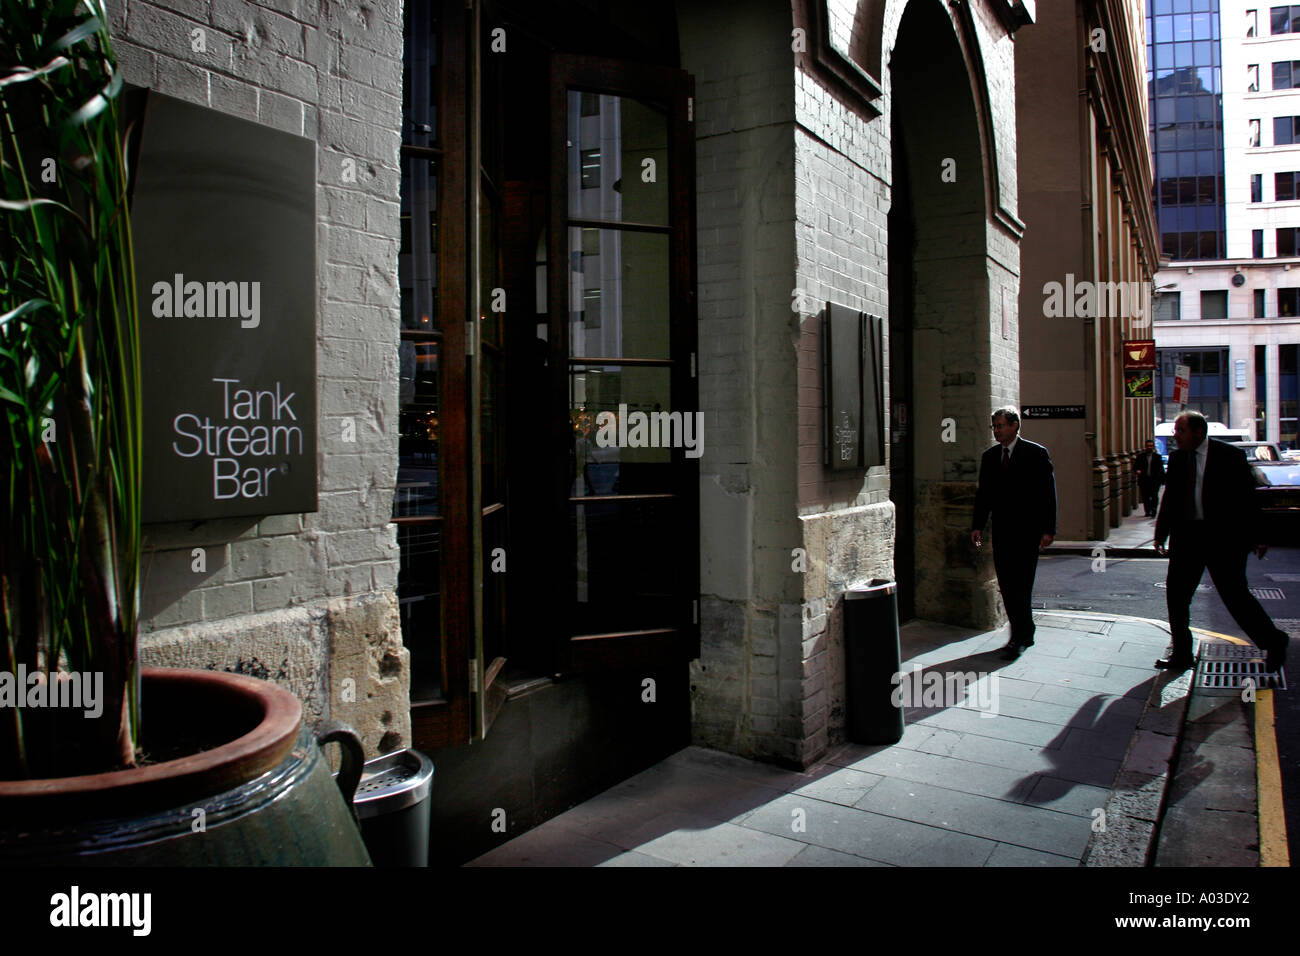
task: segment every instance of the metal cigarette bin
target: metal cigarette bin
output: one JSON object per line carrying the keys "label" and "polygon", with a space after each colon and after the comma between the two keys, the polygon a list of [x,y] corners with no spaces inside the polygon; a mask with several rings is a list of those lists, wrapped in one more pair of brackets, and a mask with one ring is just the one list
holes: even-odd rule
{"label": "metal cigarette bin", "polygon": [[873,578],[868,586],[849,589],[844,594],[844,626],[847,714],[846,735],[851,742],[867,744],[893,744],[900,740],[904,731],[904,714],[902,706],[893,701],[901,665],[896,582]]}

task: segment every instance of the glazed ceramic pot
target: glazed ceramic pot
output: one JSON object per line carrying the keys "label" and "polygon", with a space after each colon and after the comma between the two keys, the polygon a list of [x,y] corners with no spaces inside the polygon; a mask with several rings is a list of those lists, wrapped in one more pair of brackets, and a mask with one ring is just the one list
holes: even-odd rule
{"label": "glazed ceramic pot", "polygon": [[301,704],[292,693],[268,682],[236,674],[169,669],[144,669],[142,676],[144,752],[160,755],[160,761],[126,770],[84,776],[0,782],[0,865],[366,865],[370,862],[350,805],[364,758],[355,733],[333,724],[321,739],[344,743],[344,767],[336,785],[317,739],[303,723]]}

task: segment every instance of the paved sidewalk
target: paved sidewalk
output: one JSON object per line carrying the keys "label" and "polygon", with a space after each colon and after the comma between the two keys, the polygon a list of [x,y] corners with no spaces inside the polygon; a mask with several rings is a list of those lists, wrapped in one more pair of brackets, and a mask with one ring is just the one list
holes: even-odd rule
{"label": "paved sidewalk", "polygon": [[803,774],[692,746],[469,863],[479,866],[855,865],[1012,866],[1144,865],[1186,703],[1186,681],[1171,681],[1151,665],[1167,648],[1168,632],[1152,622],[1076,613],[1039,612],[1036,644],[1016,662],[1002,661],[996,652],[1007,640],[1005,629],[984,634],[920,621],[903,627],[904,671],[982,673],[981,694],[996,690],[994,717],[967,706],[908,708],[905,737],[894,746],[843,745]]}
{"label": "paved sidewalk", "polygon": [[1091,555],[1098,546],[1103,547],[1107,555],[1113,557],[1153,556],[1155,519],[1143,517],[1140,507],[1124,519],[1119,527],[1110,529],[1110,533],[1104,541],[1088,540],[1056,540],[1048,551]]}

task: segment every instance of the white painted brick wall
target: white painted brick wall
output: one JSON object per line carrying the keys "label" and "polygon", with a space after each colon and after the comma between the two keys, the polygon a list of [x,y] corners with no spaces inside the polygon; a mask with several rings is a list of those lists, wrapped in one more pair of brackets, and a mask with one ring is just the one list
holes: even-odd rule
{"label": "white painted brick wall", "polygon": [[[261,521],[210,522],[196,530],[180,524],[148,527],[143,631],[319,600],[335,594],[394,585],[398,558],[390,516],[396,464],[398,157],[401,98],[401,10],[399,0],[377,0],[361,5],[333,2],[250,2],[239,0],[110,0],[110,27],[129,82],[318,141],[320,162],[317,193],[319,512],[306,515],[269,516]],[[190,548],[206,540],[226,542],[209,554],[206,575],[191,572]],[[342,183],[342,159],[356,160],[358,183]],[[356,444],[341,441],[344,418],[356,422]],[[205,52],[194,51],[194,30],[202,30]],[[199,598],[170,599],[190,591]]]}

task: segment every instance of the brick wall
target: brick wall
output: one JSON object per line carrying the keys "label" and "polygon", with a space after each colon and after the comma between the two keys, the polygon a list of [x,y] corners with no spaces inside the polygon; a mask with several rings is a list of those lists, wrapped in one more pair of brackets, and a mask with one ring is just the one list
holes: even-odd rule
{"label": "brick wall", "polygon": [[[695,740],[701,744],[801,764],[810,763],[843,733],[842,593],[850,586],[893,573],[894,517],[886,466],[841,478],[822,466],[821,310],[827,300],[877,315],[888,316],[888,215],[891,201],[890,78],[885,70],[881,117],[867,119],[797,64],[790,42],[795,16],[788,3],[747,4],[743,16],[726,5],[678,4],[684,68],[696,74],[700,298],[700,395],[711,440],[702,464],[702,655],[692,671]],[[975,461],[988,442],[987,410],[1015,397],[1018,388],[1015,325],[1019,238],[994,220],[985,198],[981,137],[972,105],[950,86],[929,90],[931,112],[916,116],[913,157],[918,227],[916,321],[917,410],[934,428],[918,435],[918,508],[933,509],[939,520],[922,522],[917,547],[938,570],[929,587],[931,617],[993,620],[990,567],[947,570],[957,536],[968,528]],[[999,206],[1015,211],[1013,60],[1009,42],[985,4],[977,4],[975,33],[989,77],[989,97],[1011,97],[991,112]],[[884,6],[886,64],[906,6],[898,0]],[[938,159],[957,156],[961,186],[940,189]],[[961,437],[955,448],[939,443],[940,419],[958,417]],[[830,0],[831,16],[849,25],[866,5]],[[966,67],[954,39],[950,47],[964,85]],[[1008,335],[1002,336],[1003,289],[1008,291]],[[947,121],[955,102],[962,113],[958,129]]]}
{"label": "brick wall", "polygon": [[[397,389],[399,186],[402,35],[401,0],[352,3],[300,0],[109,0],[110,28],[128,82],[314,140],[318,144],[317,230],[318,512],[147,527],[142,596],[142,657],[145,663],[233,670],[279,680],[304,699],[310,720],[328,713],[355,724],[371,753],[410,743],[407,653],[402,647],[395,598],[398,558],[394,526],[389,523],[397,462]],[[195,572],[192,549],[205,549],[206,570]],[[344,160],[355,161],[356,182],[344,182]],[[346,419],[354,422],[356,442],[343,442]]]}

